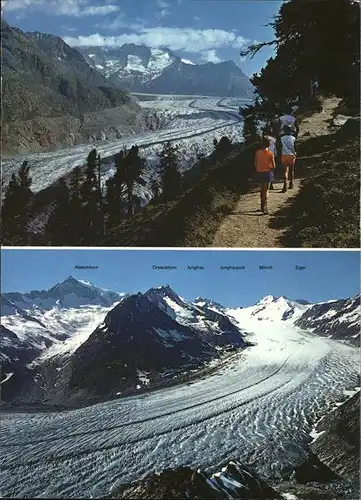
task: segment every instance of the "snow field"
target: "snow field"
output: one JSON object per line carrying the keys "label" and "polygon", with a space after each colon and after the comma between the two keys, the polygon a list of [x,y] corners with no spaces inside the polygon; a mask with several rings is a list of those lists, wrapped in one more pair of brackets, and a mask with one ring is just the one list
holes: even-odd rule
{"label": "snow field", "polygon": [[[1,321],[3,326],[14,332],[21,341],[26,341],[36,347],[46,351],[33,362],[38,363],[42,362],[47,358],[60,355],[70,354],[76,350],[89,336],[95,329],[102,322],[106,315],[116,304],[115,302],[111,307],[105,307],[93,305],[67,309],[63,308],[54,307],[47,311],[41,310],[35,308],[27,311],[32,317],[40,321],[42,325],[35,321],[28,320],[19,315],[2,316]],[[53,344],[47,350],[43,339],[49,339]],[[64,341],[58,339],[66,337],[68,338]]]}

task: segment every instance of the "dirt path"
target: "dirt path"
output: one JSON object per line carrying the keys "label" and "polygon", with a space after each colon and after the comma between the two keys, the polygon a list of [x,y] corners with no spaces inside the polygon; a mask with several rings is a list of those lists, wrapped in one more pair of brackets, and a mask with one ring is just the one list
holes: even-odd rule
{"label": "dirt path", "polygon": [[[291,205],[294,198],[301,188],[301,182],[305,175],[302,165],[307,163],[307,157],[298,156],[296,163],[296,178],[293,189],[281,194],[283,180],[276,180],[274,184],[274,190],[270,191],[268,203],[269,216],[264,216],[260,210],[259,186],[254,184],[251,188],[249,193],[242,195],[233,212],[224,219],[218,229],[212,243],[213,247],[279,248],[285,246],[280,243],[282,236],[287,230],[290,224],[287,227],[287,217],[273,214],[284,213],[284,209]],[[305,141],[309,137],[315,137],[330,134],[328,127],[334,109],[338,106],[339,98],[328,98],[323,101],[323,110],[302,121],[300,125],[300,131],[298,139],[299,144]]]}

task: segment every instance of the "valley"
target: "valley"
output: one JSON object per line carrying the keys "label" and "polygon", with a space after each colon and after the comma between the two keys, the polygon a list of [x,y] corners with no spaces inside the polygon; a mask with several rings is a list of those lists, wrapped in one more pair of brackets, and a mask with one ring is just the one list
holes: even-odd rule
{"label": "valley", "polygon": [[130,148],[134,143],[139,146],[141,156],[146,159],[146,164],[144,176],[147,181],[147,186],[137,186],[136,194],[141,197],[143,204],[151,199],[150,181],[158,176],[157,168],[158,160],[157,154],[165,142],[171,141],[179,146],[182,158],[180,167],[183,172],[191,167],[196,160],[197,153],[201,152],[207,155],[214,149],[213,139],[226,135],[235,142],[240,142],[242,138],[243,122],[238,113],[239,106],[250,103],[251,99],[198,97],[188,96],[147,95],[142,94],[142,99],[138,103],[144,111],[154,113],[164,124],[160,129],[127,136],[114,140],[98,140],[90,144],[82,144],[49,152],[35,153],[3,159],[3,177],[6,185],[12,173],[17,171],[22,161],[27,160],[30,166],[33,181],[32,190],[36,193],[50,186],[60,178],[67,175],[78,165],[83,165],[91,148],[95,147],[102,157],[102,183],[114,173],[114,155],[125,147]]}
{"label": "valley", "polygon": [[[168,286],[151,288],[144,294],[118,296],[118,300],[95,318],[100,323],[92,334],[90,321],[86,334],[80,330],[70,336],[74,349],[69,347],[69,339],[55,341],[31,366],[54,362],[60,371],[84,370],[94,385],[83,386],[82,392],[110,389],[93,377],[105,377],[97,367],[99,362],[112,368],[110,400],[75,410],[50,412],[3,410],[1,444],[3,451],[0,476],[5,496],[24,498],[42,496],[61,498],[92,498],[107,495],[122,484],[142,479],[154,472],[186,465],[192,468],[200,468],[210,475],[229,459],[246,463],[261,476],[276,480],[289,475],[294,467],[306,460],[312,432],[317,421],[338,402],[346,400],[346,389],[353,394],[358,382],[359,351],[348,342],[356,339],[353,329],[359,318],[358,298],[315,305],[282,297],[266,296],[253,306],[231,309],[208,299],[198,298],[191,302],[181,298]],[[7,294],[8,300],[16,298],[15,309],[32,298],[40,309],[46,307],[49,311],[38,315],[38,320],[58,310],[63,320],[80,316],[76,311],[84,307],[90,289],[93,307],[101,300],[117,298],[110,292],[70,278],[50,290],[23,295]],[[191,353],[215,368],[208,373],[184,383],[151,391],[155,370],[169,374],[173,359],[176,376],[188,370],[186,357]],[[112,364],[112,347],[117,350],[117,360],[134,359],[136,378],[129,374],[134,394],[122,398],[122,384],[118,365]],[[298,326],[304,319],[324,325],[321,336]],[[226,362],[219,363],[218,353],[221,345],[234,346]],[[10,367],[3,376],[2,389],[13,382],[15,374],[9,377]],[[159,353],[166,351],[169,355],[158,359]],[[13,331],[17,333],[16,320],[13,316]],[[28,303],[26,311],[31,314],[33,308]],[[340,343],[330,335],[344,338]],[[9,314],[4,319],[9,329]],[[179,364],[177,352],[184,361]],[[143,344],[148,356],[142,354]],[[68,386],[63,395],[70,394]],[[60,344],[68,345],[61,351]],[[49,294],[55,302],[49,303]]]}
{"label": "valley", "polygon": [[[1,461],[2,482],[6,496],[33,497],[40,494],[48,496],[85,498],[101,496],[120,483],[139,479],[153,471],[184,464],[211,469],[230,456],[253,464],[257,471],[265,475],[277,475],[282,469],[293,466],[304,457],[312,426],[320,412],[341,398],[345,388],[355,385],[358,356],[355,348],[339,345],[333,341],[311,337],[291,328],[277,326],[265,339],[260,330],[253,332],[263,347],[253,347],[231,365],[202,381],[195,382],[191,385],[159,391],[155,393],[101,404],[86,409],[57,414],[3,414],[2,448],[6,451]],[[261,363],[259,357],[261,351],[263,355]],[[287,448],[291,445],[292,453]]]}

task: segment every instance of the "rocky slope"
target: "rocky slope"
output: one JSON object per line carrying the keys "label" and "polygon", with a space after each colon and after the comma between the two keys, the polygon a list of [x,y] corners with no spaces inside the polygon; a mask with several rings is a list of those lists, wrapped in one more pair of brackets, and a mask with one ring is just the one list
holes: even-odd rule
{"label": "rocky slope", "polygon": [[41,33],[25,33],[2,20],[1,28],[2,44],[2,73],[3,83],[2,106],[2,152],[9,155],[19,153],[41,151],[63,146],[69,146],[89,140],[94,140],[94,136],[109,135],[113,137],[122,136],[142,126],[141,110],[128,94],[119,88],[115,88],[103,75],[89,66],[79,52],[69,46],[58,37]]}
{"label": "rocky slope", "polygon": [[174,320],[187,327],[194,329],[205,342],[209,342],[213,345],[221,346],[232,345],[242,345],[243,340],[240,337],[239,329],[232,323],[230,319],[222,310],[218,310],[213,307],[216,303],[212,301],[205,301],[201,303],[197,303],[197,298],[194,303],[190,303],[181,298],[167,285],[156,288],[152,288],[145,293],[146,297]]}
{"label": "rocky slope", "polygon": [[199,470],[195,471],[188,467],[180,467],[173,470],[169,469],[138,482],[128,485],[124,485],[114,491],[108,498],[117,499],[171,499],[183,499],[187,498],[198,499],[266,499],[270,500],[282,498],[274,489],[247,467],[235,460],[230,462],[218,472],[211,475]]}
{"label": "rocky slope", "polygon": [[176,379],[180,374],[201,368],[205,363],[218,358],[221,348],[242,348],[248,346],[240,331],[226,316],[204,308],[203,310],[183,300],[168,286],[152,288],[143,294],[131,295],[108,313],[103,322],[83,344],[79,347],[70,360],[72,368],[72,375],[69,385],[76,390],[84,390],[92,397],[109,397],[149,385],[150,387],[162,384],[162,379],[172,378]]}
{"label": "rocky slope", "polygon": [[114,395],[136,386],[143,380],[155,379],[159,373],[185,368],[195,367],[203,361],[209,360],[216,354],[215,350],[201,340],[192,329],[182,325],[168,316],[165,312],[147,299],[144,295],[139,293],[126,299],[106,315],[103,325],[99,326],[89,338],[74,354],[71,360],[72,368],[72,377],[69,384],[75,388],[85,389],[90,394],[99,396],[104,395]]}
{"label": "rocky slope", "polygon": [[253,97],[253,87],[248,78],[232,60],[219,63],[194,64],[190,61],[181,58],[168,49],[156,49],[145,46],[140,46],[133,44],[125,44],[119,48],[114,49],[101,47],[84,47],[79,49],[91,66],[100,71],[112,82],[121,86],[129,91],[160,94],[177,94],[241,97]]}
{"label": "rocky slope", "polygon": [[321,433],[311,445],[313,451],[318,455],[319,459],[333,471],[341,477],[353,482],[359,483],[360,479],[360,392],[357,392],[343,404],[339,406],[320,420],[316,427],[316,432]]}
{"label": "rocky slope", "polygon": [[360,296],[350,298],[332,301],[324,303],[316,304],[309,308],[295,323],[295,325],[321,335],[326,335],[339,340],[346,340],[354,345],[359,345],[360,341],[360,325],[359,321],[360,315]]}

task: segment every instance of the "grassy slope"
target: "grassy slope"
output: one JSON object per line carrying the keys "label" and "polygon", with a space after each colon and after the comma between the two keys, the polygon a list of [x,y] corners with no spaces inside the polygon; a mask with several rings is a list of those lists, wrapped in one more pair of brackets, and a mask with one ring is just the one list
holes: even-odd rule
{"label": "grassy slope", "polygon": [[283,242],[285,246],[298,247],[317,247],[328,248],[359,247],[360,240],[359,225],[360,152],[359,133],[359,125],[356,121],[352,124],[348,124],[337,132],[326,136],[308,139],[300,147],[300,155],[304,156],[304,162],[308,164],[309,174],[303,182],[302,188],[290,208],[293,224],[286,234]]}
{"label": "grassy slope", "polygon": [[226,157],[210,166],[207,173],[190,188],[174,201],[160,204],[150,204],[141,212],[136,215],[130,223],[125,221],[112,232],[103,243],[107,245],[136,246],[171,246],[202,247],[210,245],[216,230],[223,217],[232,211],[241,193],[246,192],[253,161],[253,148],[247,148],[243,150],[236,146]]}

